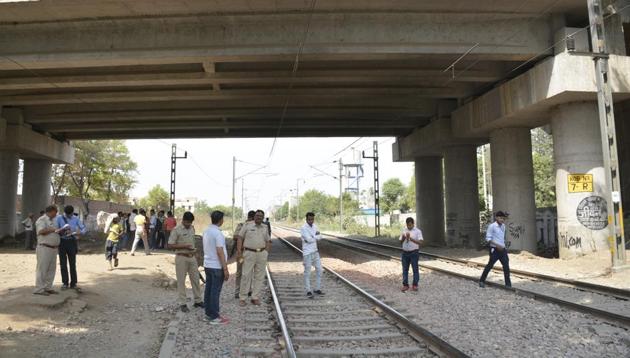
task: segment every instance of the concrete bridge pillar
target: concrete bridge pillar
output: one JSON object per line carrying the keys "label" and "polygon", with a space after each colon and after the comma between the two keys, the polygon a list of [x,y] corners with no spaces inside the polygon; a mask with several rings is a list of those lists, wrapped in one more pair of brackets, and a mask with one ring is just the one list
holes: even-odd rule
{"label": "concrete bridge pillar", "polygon": [[52,161],[43,159],[31,159],[24,159],[24,168],[22,192],[22,218],[26,218],[29,212],[35,214],[35,217],[38,217],[40,211],[50,204]]}
{"label": "concrete bridge pillar", "polygon": [[438,156],[432,156],[430,157],[419,157],[415,159],[416,195],[416,201],[417,215],[416,224],[422,230],[424,239],[427,244],[441,246],[445,246],[444,235],[444,204],[442,172],[442,158]]}
{"label": "concrete bridge pillar", "polygon": [[475,248],[479,246],[479,208],[476,149],[476,145],[460,145],[446,148],[444,154],[446,218],[446,244],[450,247],[464,247]]}
{"label": "concrete bridge pillar", "polygon": [[16,226],[16,204],[18,179],[19,161],[18,154],[13,152],[5,151],[0,151],[0,238],[8,235],[14,237]]}
{"label": "concrete bridge pillar", "polygon": [[590,252],[608,249],[607,212],[606,201],[610,193],[606,183],[602,151],[597,102],[581,102],[561,105],[553,111],[551,121],[554,145],[554,155],[556,174],[556,189],[558,224],[558,243],[561,258],[569,258],[583,255]]}
{"label": "concrete bridge pillar", "polygon": [[529,128],[500,128],[492,131],[490,136],[492,176],[493,211],[508,211],[510,216],[507,222],[506,238],[505,239],[509,249],[516,250],[523,250],[535,253],[537,244],[535,218],[535,203],[532,156],[531,136]]}

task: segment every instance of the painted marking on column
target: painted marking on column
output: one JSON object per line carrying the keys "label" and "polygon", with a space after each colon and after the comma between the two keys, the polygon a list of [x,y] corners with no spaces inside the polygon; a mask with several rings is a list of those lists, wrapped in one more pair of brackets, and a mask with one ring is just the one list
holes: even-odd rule
{"label": "painted marking on column", "polygon": [[595,230],[602,230],[608,226],[610,219],[608,215],[607,204],[606,200],[602,197],[598,196],[590,196],[583,199],[579,204],[576,211],[576,216],[579,222],[588,229]]}
{"label": "painted marking on column", "polygon": [[589,192],[593,192],[593,174],[567,174],[568,182],[568,192],[571,193]]}

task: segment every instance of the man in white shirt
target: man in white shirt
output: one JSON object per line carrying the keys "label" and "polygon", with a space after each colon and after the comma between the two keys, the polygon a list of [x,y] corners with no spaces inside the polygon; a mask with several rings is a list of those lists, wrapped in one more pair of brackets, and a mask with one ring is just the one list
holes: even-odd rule
{"label": "man in white shirt", "polygon": [[412,291],[418,291],[419,273],[419,267],[418,263],[419,259],[419,248],[420,242],[424,240],[420,229],[414,226],[415,223],[413,218],[409,217],[406,220],[406,228],[404,228],[399,239],[402,243],[402,248],[403,252],[401,256],[403,273],[403,286],[401,291],[405,292],[409,290],[408,278],[409,274],[409,266],[411,265],[413,273]]}
{"label": "man in white shirt", "polygon": [[505,284],[506,287],[511,287],[509,263],[509,259],[506,246],[505,245],[505,220],[509,215],[507,212],[499,211],[495,215],[495,221],[488,226],[486,234],[486,240],[489,244],[489,260],[480,278],[479,283],[479,287],[485,287],[485,281],[490,271],[496,262],[496,261],[500,261],[503,268]]}
{"label": "man in white shirt", "polygon": [[219,302],[221,291],[224,281],[228,281],[229,273],[227,263],[228,259],[225,238],[219,227],[223,224],[224,213],[220,211],[215,211],[211,213],[211,220],[212,224],[204,231],[203,236],[204,262],[204,269],[206,276],[206,281],[204,295],[206,320],[215,325],[229,324],[229,320],[219,314],[220,308]]}
{"label": "man in white shirt", "polygon": [[313,292],[311,289],[310,279],[311,271],[311,266],[314,265],[316,270],[316,284],[314,293],[320,295],[324,294],[321,290],[321,283],[322,267],[316,241],[321,240],[321,235],[317,227],[314,223],[314,213],[308,212],[306,215],[306,222],[301,229],[302,249],[303,253],[304,275],[304,282],[307,298],[314,299]]}
{"label": "man in white shirt", "polygon": [[23,226],[25,235],[25,247],[23,247],[27,250],[34,250],[35,239],[33,227],[34,224],[33,219],[34,217],[33,213],[29,213],[27,217],[21,222]]}

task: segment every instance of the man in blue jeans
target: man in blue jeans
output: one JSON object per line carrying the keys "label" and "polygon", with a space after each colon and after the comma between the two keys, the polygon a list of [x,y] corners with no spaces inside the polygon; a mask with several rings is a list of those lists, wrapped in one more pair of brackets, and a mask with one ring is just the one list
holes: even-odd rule
{"label": "man in blue jeans", "polygon": [[220,229],[223,223],[224,213],[220,211],[213,211],[211,214],[211,220],[212,224],[204,231],[203,236],[204,262],[204,268],[206,276],[206,284],[204,294],[206,320],[207,320],[213,325],[219,325],[228,324],[229,320],[219,314],[220,308],[219,304],[221,291],[224,281],[228,281],[229,273],[227,263],[228,259],[225,238]]}
{"label": "man in blue jeans", "polygon": [[496,261],[500,261],[503,268],[505,284],[506,287],[511,287],[509,264],[509,260],[507,250],[504,239],[505,237],[505,221],[509,214],[507,212],[499,211],[495,213],[495,222],[489,225],[486,234],[486,240],[489,244],[489,260],[480,278],[479,283],[479,287],[485,287],[485,281],[490,271],[496,262]]}
{"label": "man in blue jeans", "polygon": [[405,292],[409,290],[408,275],[409,277],[409,264],[412,268],[413,274],[412,291],[418,291],[419,273],[419,269],[418,265],[419,257],[419,246],[423,238],[421,230],[414,226],[415,223],[413,218],[409,217],[406,220],[406,227],[403,231],[399,239],[402,243],[402,248],[403,252],[401,257],[403,273],[403,286],[401,291]]}
{"label": "man in blue jeans", "polygon": [[[80,221],[78,217],[74,215],[74,207],[68,204],[64,209],[64,214],[56,217],[57,226],[61,229],[59,233],[61,238],[58,250],[60,262],[60,269],[63,283],[62,290],[70,288],[80,291],[80,289],[77,285],[76,256],[78,252],[78,245],[77,241],[80,235],[85,234],[87,231],[84,225]],[[68,263],[69,267],[70,275],[68,275]]]}

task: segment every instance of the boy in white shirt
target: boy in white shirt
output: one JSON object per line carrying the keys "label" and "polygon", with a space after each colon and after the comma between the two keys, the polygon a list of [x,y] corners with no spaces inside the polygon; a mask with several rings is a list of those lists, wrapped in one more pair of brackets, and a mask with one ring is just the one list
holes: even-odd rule
{"label": "boy in white shirt", "polygon": [[409,217],[406,220],[406,228],[404,228],[399,239],[402,243],[402,247],[403,251],[401,259],[402,260],[403,278],[403,286],[401,291],[405,292],[409,290],[408,278],[409,270],[409,265],[411,265],[413,273],[412,291],[418,291],[419,273],[419,267],[418,263],[419,259],[419,246],[423,238],[421,230],[414,226],[415,223],[413,218]]}

